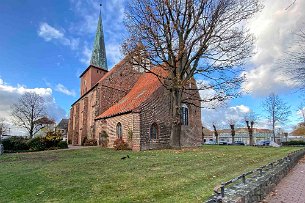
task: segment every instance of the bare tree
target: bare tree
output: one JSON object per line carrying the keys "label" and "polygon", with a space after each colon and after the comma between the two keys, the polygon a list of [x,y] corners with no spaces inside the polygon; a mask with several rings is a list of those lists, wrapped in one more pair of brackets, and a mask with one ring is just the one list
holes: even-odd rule
{"label": "bare tree", "polygon": [[304,80],[305,74],[305,32],[304,30],[300,30],[300,31],[296,33],[291,37],[295,37],[294,43],[288,50],[285,54],[285,57],[279,61],[279,70],[283,72],[284,72],[285,76],[291,77],[290,78],[290,80],[295,83],[295,84],[300,90],[304,91],[305,89],[305,84]]}
{"label": "bare tree", "polygon": [[213,125],[214,134],[216,138],[216,144],[220,143],[218,141],[219,136],[216,125],[214,122]]}
{"label": "bare tree", "polygon": [[229,123],[231,129],[232,143],[233,145],[235,142],[235,128],[236,120],[232,119],[229,119],[228,123]]}
{"label": "bare tree", "polygon": [[44,99],[42,97],[35,93],[24,93],[26,94],[22,95],[16,103],[12,105],[12,115],[14,119],[15,124],[18,126],[26,129],[28,133],[30,138],[32,138],[38,131],[44,127],[44,123],[41,122],[41,119],[46,116],[46,111],[44,103]]}
{"label": "bare tree", "polygon": [[304,125],[305,123],[305,106],[304,108],[305,104],[303,102],[299,104],[298,109],[298,110],[301,114],[303,121]]}
{"label": "bare tree", "polygon": [[252,111],[248,113],[245,116],[245,120],[249,135],[249,145],[252,146],[254,145],[253,132],[253,127],[257,118],[257,117]]}
{"label": "bare tree", "polygon": [[296,2],[296,0],[293,0],[292,3],[288,4],[290,5],[284,10],[287,10],[293,6]]}
{"label": "bare tree", "polygon": [[[236,97],[240,95],[239,87],[244,78],[241,74],[242,66],[246,60],[252,53],[253,37],[245,27],[245,21],[253,16],[261,7],[258,0],[206,0],[202,1],[194,0],[130,0],[127,7],[125,24],[129,32],[129,36],[125,41],[123,45],[123,52],[130,57],[130,62],[134,65],[138,66],[147,71],[150,71],[151,66],[158,66],[164,69],[168,74],[166,76],[153,72],[159,79],[161,83],[169,90],[171,101],[171,146],[175,148],[180,148],[180,139],[181,125],[180,114],[182,103],[188,103],[196,106],[200,106],[200,102],[209,102],[215,100],[222,101]],[[199,90],[213,90],[216,92],[211,97],[202,99],[194,93],[198,89],[196,85],[191,85],[194,75],[197,75],[203,83]],[[183,95],[189,95],[184,98]]]}
{"label": "bare tree", "polygon": [[281,123],[282,123],[288,120],[288,116],[291,114],[290,107],[277,95],[273,93],[271,93],[265,100],[263,103],[263,107],[267,114],[266,115],[267,119],[268,118],[272,125],[273,135],[273,139],[275,143],[275,128],[276,124]]}
{"label": "bare tree", "polygon": [[1,141],[1,136],[6,133],[7,133],[8,129],[9,129],[6,123],[5,124],[5,119],[4,118],[0,118],[0,139]]}

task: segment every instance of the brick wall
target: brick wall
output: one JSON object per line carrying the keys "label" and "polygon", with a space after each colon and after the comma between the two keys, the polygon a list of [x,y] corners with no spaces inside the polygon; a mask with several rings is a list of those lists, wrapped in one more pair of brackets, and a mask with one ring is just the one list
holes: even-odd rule
{"label": "brick wall", "polygon": [[[141,150],[167,148],[169,147],[170,133],[170,115],[169,96],[164,87],[160,87],[151,97],[151,98],[141,105],[139,109],[141,113],[140,114],[140,129],[141,141],[140,139],[141,146]],[[158,133],[158,139],[154,140],[150,140],[150,128],[153,123],[157,123]]]}
{"label": "brick wall", "polygon": [[[70,115],[69,128],[69,136],[73,141],[73,145],[81,145],[84,137],[98,139],[100,131],[97,130],[95,126],[95,117],[103,112],[116,103],[129,92],[142,73],[138,72],[131,67],[131,65],[124,61],[113,68],[114,70],[110,71],[105,78],[96,86],[88,92],[78,101],[71,107]],[[89,76],[92,77],[88,72]]]}
{"label": "brick wall", "polygon": [[200,146],[202,141],[202,128],[201,113],[201,109],[200,107],[201,105],[199,92],[195,90],[186,90],[189,89],[197,89],[196,82],[193,78],[192,78],[186,88],[185,93],[184,93],[182,98],[182,102],[186,104],[188,108],[189,112],[189,125],[185,126],[182,126],[181,137],[181,145],[186,147],[191,146]]}
{"label": "brick wall", "polygon": [[100,69],[100,68],[95,67],[91,65],[85,70],[85,71],[81,77],[81,86],[80,84],[81,96],[82,96],[94,86],[108,71]]}
{"label": "brick wall", "polygon": [[97,88],[94,88],[86,95],[76,103],[73,105],[70,111],[70,115],[68,133],[69,138],[76,137],[73,139],[78,141],[72,142],[74,146],[75,145],[81,145],[85,137],[90,139],[95,137],[94,125],[95,125],[94,120],[95,116],[94,113],[98,107],[96,104],[96,98]]}
{"label": "brick wall", "polygon": [[[106,120],[96,121],[100,123],[98,128],[100,131],[104,130],[107,132],[109,141],[108,147],[113,147],[113,145],[114,141],[118,138],[116,130],[118,122],[119,123],[121,123],[122,129],[122,139],[129,144],[130,147],[134,150],[139,151],[140,149],[140,120],[139,122],[140,117],[138,113],[127,113],[129,114],[125,114],[105,119]],[[132,132],[132,139],[128,139],[129,133],[130,132]]]}
{"label": "brick wall", "polygon": [[[171,130],[170,97],[169,92],[162,86],[154,93],[150,99],[141,105],[140,110],[141,111],[140,115],[141,143],[141,150],[153,149],[168,148],[170,139]],[[192,146],[198,146],[201,144],[202,136],[201,112],[200,108],[189,104],[187,104],[189,111],[189,126],[182,126],[181,139],[181,144],[183,147]],[[150,140],[150,129],[153,123],[156,123],[158,126],[158,134],[159,138],[156,140]]]}

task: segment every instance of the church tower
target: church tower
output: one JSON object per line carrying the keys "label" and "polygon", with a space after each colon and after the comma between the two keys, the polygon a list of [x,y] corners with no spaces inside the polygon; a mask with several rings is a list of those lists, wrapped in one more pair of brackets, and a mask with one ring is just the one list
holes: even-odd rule
{"label": "church tower", "polygon": [[100,12],[98,22],[98,24],[96,34],[93,51],[92,52],[92,56],[90,62],[91,65],[101,68],[105,70],[108,70],[107,65],[106,53],[105,46],[103,30],[102,24],[101,11]]}
{"label": "church tower", "polygon": [[100,10],[97,28],[95,38],[92,54],[89,67],[80,75],[81,81],[81,96],[82,96],[88,92],[108,71],[106,53],[104,38],[103,28],[102,23],[101,10]]}

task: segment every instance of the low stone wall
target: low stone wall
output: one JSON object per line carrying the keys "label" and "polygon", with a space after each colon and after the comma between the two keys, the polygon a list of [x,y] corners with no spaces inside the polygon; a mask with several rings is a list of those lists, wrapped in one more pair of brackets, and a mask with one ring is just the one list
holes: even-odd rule
{"label": "low stone wall", "polygon": [[227,182],[233,182],[227,185],[224,190],[224,197],[221,196],[221,194],[216,195],[209,200],[208,203],[216,202],[237,203],[248,203],[259,202],[263,200],[272,190],[280,181],[284,177],[288,174],[288,173],[297,163],[305,154],[305,149],[303,149],[290,154],[286,157],[275,162],[269,164],[264,167],[265,171],[261,168],[248,173],[252,175],[245,179],[241,179],[237,178]]}

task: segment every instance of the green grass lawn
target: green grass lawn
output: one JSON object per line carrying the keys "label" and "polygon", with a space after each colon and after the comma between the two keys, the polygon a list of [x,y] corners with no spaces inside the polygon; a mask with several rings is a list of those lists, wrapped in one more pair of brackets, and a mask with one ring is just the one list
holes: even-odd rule
{"label": "green grass lawn", "polygon": [[[299,148],[263,148],[236,146],[204,146],[199,148],[179,151],[169,150],[135,152],[127,151],[115,151],[96,147],[77,150],[68,150],[48,151],[24,154],[5,154],[0,157],[0,202],[128,202],[201,202],[211,196],[215,186],[240,174],[280,158]],[[129,153],[130,159],[120,159]]]}

